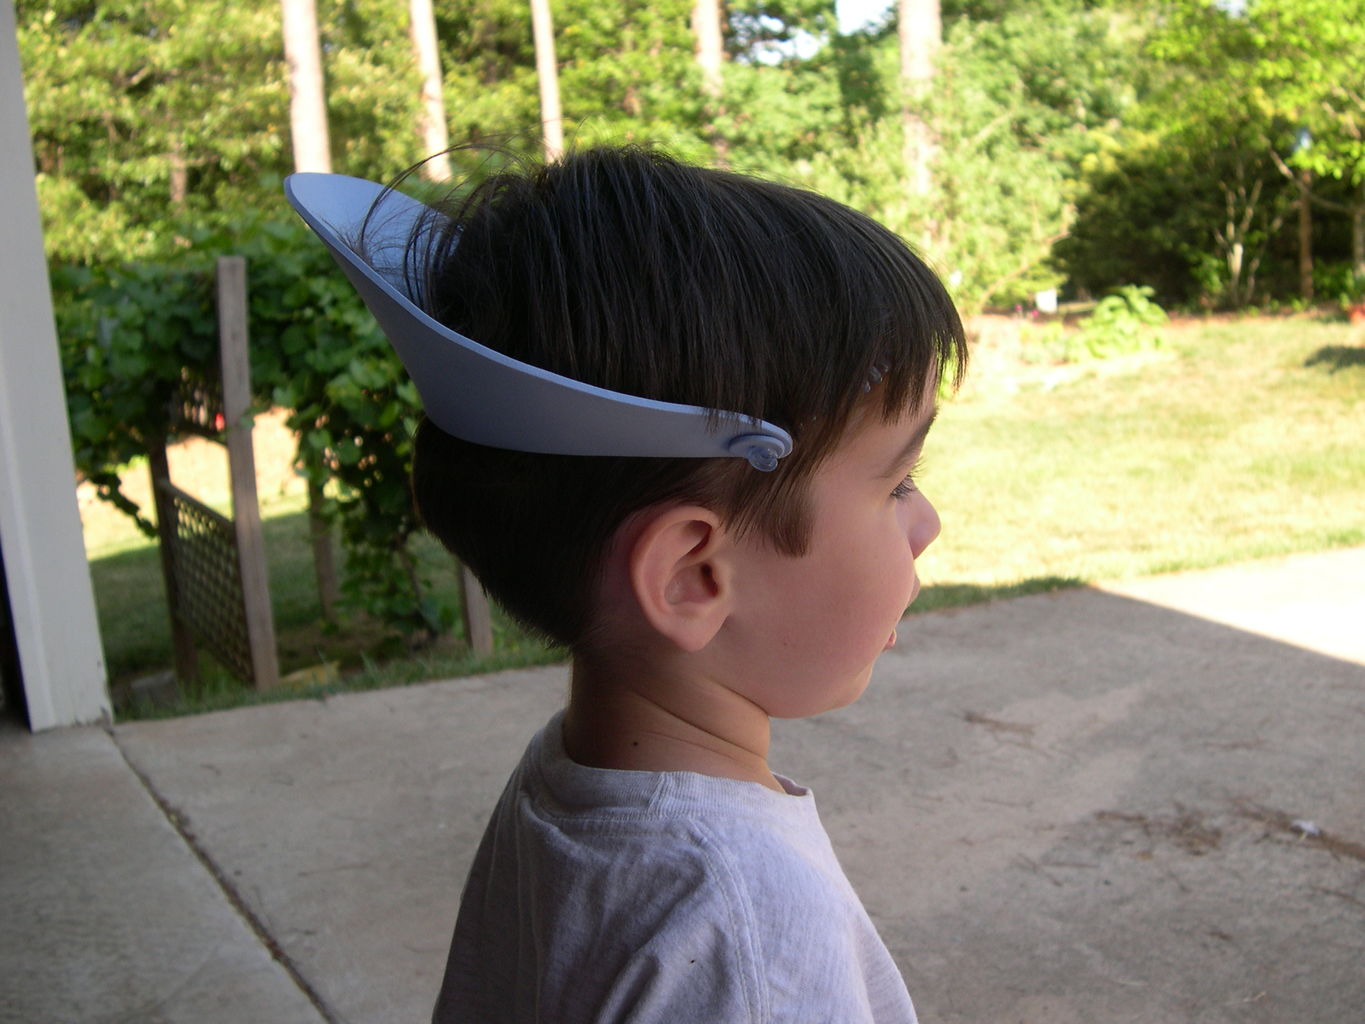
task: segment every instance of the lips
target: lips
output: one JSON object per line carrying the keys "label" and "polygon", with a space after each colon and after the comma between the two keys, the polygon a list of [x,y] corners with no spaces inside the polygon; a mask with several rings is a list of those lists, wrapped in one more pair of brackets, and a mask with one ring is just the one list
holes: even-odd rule
{"label": "lips", "polygon": [[[920,591],[920,583],[917,575],[913,582],[911,592],[905,606],[907,610],[912,605],[919,595]],[[897,637],[897,630],[894,626],[891,631],[886,644],[883,650],[888,650],[892,648],[896,645]]]}

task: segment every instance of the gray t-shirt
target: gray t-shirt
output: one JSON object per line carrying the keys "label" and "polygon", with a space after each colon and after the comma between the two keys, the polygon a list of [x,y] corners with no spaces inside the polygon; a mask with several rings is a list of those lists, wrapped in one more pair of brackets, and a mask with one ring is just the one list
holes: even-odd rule
{"label": "gray t-shirt", "polygon": [[590,1022],[861,1024],[915,1024],[915,1013],[901,976],[835,858],[810,791],[781,778],[787,795],[750,783],[679,772],[609,771],[578,766],[563,751],[560,714],[532,741],[497,805],[466,883],[435,1019],[436,1024],[576,1024]]}

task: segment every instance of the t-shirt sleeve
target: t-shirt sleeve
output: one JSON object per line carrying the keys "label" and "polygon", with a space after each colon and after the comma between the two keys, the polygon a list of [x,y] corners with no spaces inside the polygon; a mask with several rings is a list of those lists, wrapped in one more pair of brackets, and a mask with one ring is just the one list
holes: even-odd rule
{"label": "t-shirt sleeve", "polygon": [[761,1022],[765,1024],[915,1024],[915,1013],[900,975],[841,872],[831,875],[785,844],[768,842],[764,836],[744,836],[742,829],[721,839],[703,834],[682,855],[641,867],[656,882],[648,892],[639,893],[611,929],[632,937],[593,1020],[656,1024],[679,1022]]}
{"label": "t-shirt sleeve", "polygon": [[[466,1021],[551,1022],[558,1024],[672,1024],[711,1021],[739,1024],[769,1021],[750,903],[722,853],[694,834],[683,843],[660,843],[657,836],[622,831],[573,844],[572,863],[527,864],[546,856],[547,846],[523,852],[518,886],[496,878],[466,890],[446,980],[434,1020],[438,1024],[462,1024]],[[522,909],[509,912],[507,897],[515,892]],[[510,921],[518,922],[516,935],[506,928]]]}
{"label": "t-shirt sleeve", "polygon": [[767,852],[767,871],[749,874],[749,895],[756,923],[755,940],[770,1024],[916,1024],[915,1011],[900,973],[846,879],[779,846]]}
{"label": "t-shirt sleeve", "polygon": [[768,1022],[769,1014],[753,940],[752,922],[734,906],[724,886],[709,885],[686,893],[669,892],[666,880],[651,898],[646,898],[625,931],[634,936],[633,950],[623,950],[619,965],[586,1020],[646,1024],[670,1024],[687,1021]]}

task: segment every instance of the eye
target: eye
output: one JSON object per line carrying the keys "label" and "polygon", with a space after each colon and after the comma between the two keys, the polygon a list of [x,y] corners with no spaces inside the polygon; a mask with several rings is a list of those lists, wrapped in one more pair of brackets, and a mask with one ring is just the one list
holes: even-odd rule
{"label": "eye", "polygon": [[898,500],[903,500],[918,490],[914,478],[921,468],[922,460],[917,460],[903,479],[892,489],[891,498]]}

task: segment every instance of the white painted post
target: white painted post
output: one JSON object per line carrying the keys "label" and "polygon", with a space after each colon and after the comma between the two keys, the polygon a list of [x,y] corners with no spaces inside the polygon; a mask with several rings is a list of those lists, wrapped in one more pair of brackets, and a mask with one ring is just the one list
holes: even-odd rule
{"label": "white painted post", "polygon": [[18,53],[14,3],[0,1],[0,240],[0,399],[0,537],[30,727],[35,731],[108,718],[110,710],[105,668],[76,499],[71,441],[34,182],[33,162]]}

